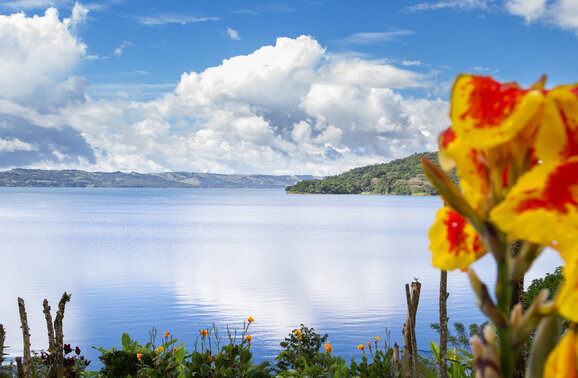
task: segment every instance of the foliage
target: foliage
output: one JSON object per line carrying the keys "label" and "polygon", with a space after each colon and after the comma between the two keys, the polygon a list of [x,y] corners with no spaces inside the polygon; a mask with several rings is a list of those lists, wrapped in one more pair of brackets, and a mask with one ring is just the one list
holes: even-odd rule
{"label": "foliage", "polygon": [[[449,365],[447,369],[448,377],[453,378],[469,377],[473,376],[474,370],[474,361],[472,352],[461,349],[455,348],[450,350],[447,356],[447,361]],[[436,363],[432,368],[433,369],[437,368],[440,362],[439,347],[434,341],[430,341],[430,347]]]}
{"label": "foliage", "polygon": [[287,370],[293,368],[301,372],[305,366],[317,365],[327,361],[323,359],[323,354],[319,351],[328,338],[328,333],[322,336],[315,332],[313,328],[309,328],[301,324],[300,329],[292,331],[280,344],[283,349],[276,358],[276,366],[279,371]]}
{"label": "foliage", "polygon": [[434,195],[438,193],[428,181],[420,165],[420,158],[424,157],[433,161],[437,164],[437,152],[426,152],[425,153],[415,154],[402,159],[398,159],[387,163],[356,168],[342,174],[325,178],[321,180],[304,180],[286,188],[287,193],[343,194],[359,194],[363,193],[403,195],[419,194],[426,195]]}
{"label": "foliage", "polygon": [[[450,330],[448,328],[448,335],[447,337],[448,343],[452,348],[459,349],[467,350],[471,352],[470,341],[471,337],[476,336],[481,336],[484,327],[490,323],[486,321],[480,324],[473,323],[469,324],[468,328],[468,332],[466,334],[466,328],[463,323],[459,322],[455,322],[453,323],[455,334]],[[439,323],[430,323],[430,328],[434,330],[439,334],[440,330],[440,326]]]}
{"label": "foliage", "polygon": [[558,266],[553,273],[546,273],[545,277],[532,280],[532,282],[524,293],[524,309],[527,310],[529,306],[533,303],[539,292],[543,289],[549,289],[548,300],[552,299],[563,280],[564,279],[561,266]]}

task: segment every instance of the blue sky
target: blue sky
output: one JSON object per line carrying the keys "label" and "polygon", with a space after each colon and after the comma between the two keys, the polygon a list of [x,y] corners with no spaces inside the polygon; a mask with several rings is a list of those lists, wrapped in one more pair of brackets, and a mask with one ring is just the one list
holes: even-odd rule
{"label": "blue sky", "polygon": [[481,74],[529,86],[545,72],[550,86],[577,81],[578,41],[578,2],[571,0],[450,0],[423,2],[418,0],[316,1],[263,1],[121,0],[77,2],[65,0],[11,0],[0,2],[0,146],[0,170],[16,167],[150,172],[183,170],[221,173],[334,174],[358,166],[385,161],[436,148],[436,135],[449,125],[447,102],[452,81],[461,72]]}

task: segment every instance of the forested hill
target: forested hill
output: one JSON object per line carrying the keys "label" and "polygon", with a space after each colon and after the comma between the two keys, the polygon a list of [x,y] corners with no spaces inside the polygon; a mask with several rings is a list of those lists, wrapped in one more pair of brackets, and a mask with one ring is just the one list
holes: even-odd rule
{"label": "forested hill", "polygon": [[[416,195],[434,195],[438,194],[434,187],[430,184],[421,167],[420,158],[425,157],[438,165],[437,152],[426,152],[413,155],[386,163],[357,168],[339,175],[327,177],[321,180],[304,180],[286,188],[287,193],[341,194],[360,194],[364,193],[373,194]],[[452,179],[457,183],[457,177],[453,176]]]}
{"label": "forested hill", "polygon": [[51,170],[29,169],[13,169],[8,171],[0,172],[0,187],[95,187],[118,188],[283,188],[304,179],[313,179],[313,176],[294,176],[288,175],[284,176],[264,175],[237,175],[185,172],[169,172],[152,174],[113,172],[90,172],[79,170]]}

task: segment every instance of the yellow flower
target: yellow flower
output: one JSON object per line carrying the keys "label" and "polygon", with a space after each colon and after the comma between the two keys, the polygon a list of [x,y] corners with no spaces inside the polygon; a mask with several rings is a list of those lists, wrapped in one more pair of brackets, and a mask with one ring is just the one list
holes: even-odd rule
{"label": "yellow flower", "polygon": [[177,347],[173,347],[173,352],[177,352],[178,350],[178,348]]}
{"label": "yellow flower", "polygon": [[433,254],[432,264],[437,268],[445,270],[461,269],[465,269],[473,262],[485,254],[486,250],[477,233],[473,227],[458,213],[447,207],[442,207],[437,214],[436,219],[429,232],[430,244],[430,248]]}
{"label": "yellow flower", "polygon": [[380,340],[379,336],[375,336],[374,339],[375,342],[378,342]]}
{"label": "yellow flower", "polygon": [[160,346],[155,350],[159,353],[162,353],[164,351],[164,347]]}
{"label": "yellow flower", "polygon": [[204,337],[208,336],[208,331],[204,329],[203,328],[200,332],[200,334],[203,338]]}
{"label": "yellow flower", "polygon": [[470,147],[485,149],[497,146],[510,140],[531,123],[534,117],[543,109],[544,97],[543,91],[537,88],[528,90],[521,89],[516,83],[500,83],[489,77],[470,75],[461,75],[455,81],[451,96],[451,108],[450,115],[455,133]]}
{"label": "yellow flower", "polygon": [[250,316],[249,316],[247,321],[249,322],[247,323],[251,323],[254,322],[254,318]]}
{"label": "yellow flower", "polygon": [[325,345],[324,348],[326,353],[331,353],[333,349],[330,345],[330,344],[329,340]]}
{"label": "yellow flower", "polygon": [[246,337],[245,335],[245,340],[250,343],[252,341],[252,337],[251,335],[247,335]]}
{"label": "yellow flower", "polygon": [[549,355],[546,361],[543,373],[543,377],[554,377],[561,378],[570,377],[574,378],[577,377],[576,363],[577,355],[577,340],[575,331],[571,328],[570,328]]}
{"label": "yellow flower", "polygon": [[142,354],[141,353],[137,353],[136,355],[138,360],[140,361],[142,357]]}
{"label": "yellow flower", "polygon": [[492,210],[491,219],[501,230],[510,234],[512,238],[518,238],[539,244],[548,245],[556,249],[567,251],[578,244],[578,156],[569,158],[560,164],[544,164],[537,166],[520,178],[517,184],[511,191],[503,202]]}
{"label": "yellow flower", "polygon": [[164,337],[167,338],[171,335],[170,334],[169,332],[164,332]]}
{"label": "yellow flower", "polygon": [[362,350],[363,351],[365,347],[364,344],[359,344],[357,348],[358,350]]}
{"label": "yellow flower", "polygon": [[301,339],[302,335],[301,331],[299,330],[295,330],[293,331],[294,333],[298,338],[299,339]]}

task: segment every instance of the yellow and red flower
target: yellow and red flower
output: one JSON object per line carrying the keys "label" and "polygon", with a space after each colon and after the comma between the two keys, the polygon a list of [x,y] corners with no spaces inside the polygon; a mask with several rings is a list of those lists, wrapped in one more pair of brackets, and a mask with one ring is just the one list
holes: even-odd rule
{"label": "yellow and red flower", "polygon": [[200,335],[203,337],[207,337],[208,335],[208,331],[204,329],[203,328],[200,332]]}
{"label": "yellow and red flower", "polygon": [[249,322],[247,323],[251,323],[254,322],[254,318],[250,316],[249,316],[247,321]]}
{"label": "yellow and red flower", "polygon": [[358,350],[362,350],[363,351],[365,347],[365,345],[363,344],[359,344],[357,348]]}
{"label": "yellow and red flower", "polygon": [[169,332],[164,332],[164,337],[167,338],[171,335],[170,334]]}
{"label": "yellow and red flower", "polygon": [[556,347],[549,354],[544,367],[543,377],[574,378],[578,376],[577,367],[578,339],[574,329],[570,328],[562,338]]}
{"label": "yellow and red flower", "polygon": [[330,344],[329,340],[325,345],[324,348],[326,353],[331,353],[333,349],[330,345]]}
{"label": "yellow and red flower", "polygon": [[301,331],[296,329],[296,330],[293,331],[293,332],[298,338],[299,339],[303,338],[302,337],[302,333]]}

